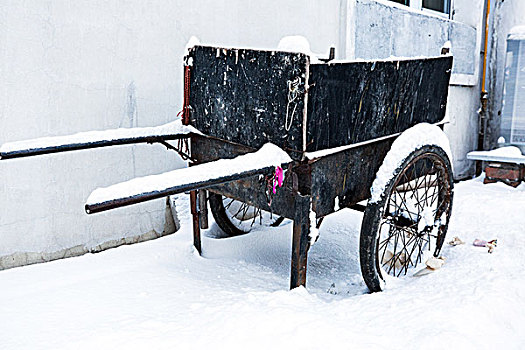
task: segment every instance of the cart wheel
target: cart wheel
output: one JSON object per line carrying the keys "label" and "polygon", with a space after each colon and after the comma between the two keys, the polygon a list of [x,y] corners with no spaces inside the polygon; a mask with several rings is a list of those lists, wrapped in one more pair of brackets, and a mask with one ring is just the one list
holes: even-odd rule
{"label": "cart wheel", "polygon": [[248,233],[255,225],[278,226],[283,222],[284,218],[249,205],[245,203],[217,194],[209,192],[209,198],[210,208],[214,218],[219,227],[230,237],[236,236]]}
{"label": "cart wheel", "polygon": [[427,259],[432,255],[437,257],[444,242],[452,207],[453,187],[453,180],[450,161],[443,149],[437,146],[426,145],[414,151],[406,157],[388,181],[379,201],[367,205],[362,224],[360,240],[360,259],[362,275],[370,291],[375,292],[383,290],[386,276],[401,277],[418,271],[417,266],[423,268]]}

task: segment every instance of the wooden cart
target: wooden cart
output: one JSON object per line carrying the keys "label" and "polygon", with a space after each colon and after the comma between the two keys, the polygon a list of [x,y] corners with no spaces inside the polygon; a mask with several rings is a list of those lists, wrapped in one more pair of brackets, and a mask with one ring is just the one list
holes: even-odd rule
{"label": "wooden cart", "polygon": [[[388,154],[394,141],[408,129],[422,123],[439,125],[444,119],[452,60],[450,56],[419,59],[312,63],[309,56],[301,53],[194,46],[185,59],[185,89],[182,122],[197,129],[200,133],[149,135],[141,137],[38,148],[0,153],[3,159],[37,154],[136,142],[161,142],[189,159],[191,166],[213,165],[215,161],[252,153],[267,143],[274,143],[289,155],[290,161],[281,165],[285,172],[284,185],[273,192],[276,168],[266,166],[238,173],[213,177],[200,181],[188,181],[161,189],[85,205],[89,213],[115,208],[190,190],[195,247],[201,252],[200,228],[207,228],[207,201],[218,226],[229,236],[243,234],[258,224],[278,225],[285,218],[293,220],[293,238],[290,288],[306,284],[307,251],[316,238],[315,231],[325,216],[345,207],[364,211],[360,243],[360,259],[363,278],[371,291],[381,291],[388,276],[401,277],[424,265],[426,255],[438,256],[444,241],[452,207],[453,181],[450,160],[442,145],[431,140],[416,147],[407,154]],[[386,156],[399,161],[379,187],[374,183],[375,198],[369,201],[374,180]],[[179,140],[177,146],[166,142],[175,139]]]}

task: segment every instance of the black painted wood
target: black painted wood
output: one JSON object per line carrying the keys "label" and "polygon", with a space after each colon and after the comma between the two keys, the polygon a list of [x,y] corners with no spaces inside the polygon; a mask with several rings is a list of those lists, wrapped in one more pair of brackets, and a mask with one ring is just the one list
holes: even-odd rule
{"label": "black painted wood", "polygon": [[[296,173],[301,169],[294,168],[287,170],[283,187],[278,188],[276,194],[272,195],[271,206],[269,205],[268,190],[268,184],[265,176],[255,176],[217,185],[207,189],[213,192],[219,194],[250,204],[259,208],[290,219],[294,219],[295,215],[294,206],[295,196],[293,188],[293,173]],[[252,148],[213,138],[194,135],[191,143],[192,155],[199,162],[207,162],[225,158],[230,158],[253,151]],[[302,173],[296,176],[298,184],[309,183],[309,173],[306,174]]]}
{"label": "black painted wood", "polygon": [[421,122],[436,123],[444,119],[448,92],[448,86],[452,64],[452,57],[444,56],[435,58],[413,60],[316,64],[310,66],[310,70],[307,116],[307,151],[314,151],[361,142],[401,132]]}
{"label": "black painted wood", "polygon": [[257,177],[260,175],[265,176],[273,174],[274,168],[272,165],[267,167],[241,172],[215,178],[204,181],[196,181],[191,183],[177,184],[159,191],[147,192],[129,197],[123,198],[119,198],[103,202],[90,204],[85,204],[85,211],[89,214],[91,214],[140,203],[151,200],[166,197],[170,195],[212,187],[219,184],[224,184],[241,180],[245,178]]}
{"label": "black painted wood", "polygon": [[335,198],[338,198],[340,208],[349,207],[363,200],[369,198],[371,186],[382,163],[384,158],[390,149],[395,138],[392,138],[360,146],[323,157],[317,159],[311,162],[311,189],[313,208],[318,217],[322,217],[335,211]]}
{"label": "black painted wood", "polygon": [[[305,54],[242,49],[231,49],[197,46],[190,51],[192,66],[191,70],[190,103],[191,108],[190,123],[205,134],[222,139],[246,145],[257,149],[267,142],[271,142],[290,152],[291,158],[300,159],[303,149],[303,124],[305,109],[305,84],[309,62],[309,58]],[[289,83],[297,79],[300,81],[295,99],[289,105]],[[287,109],[291,124],[290,130],[286,130]]]}
{"label": "black painted wood", "polygon": [[307,257],[310,244],[309,240],[310,226],[310,220],[309,216],[310,208],[310,197],[297,194],[295,200],[295,213],[293,229],[292,244],[291,269],[290,282],[290,289],[291,289],[301,286],[306,286]]}

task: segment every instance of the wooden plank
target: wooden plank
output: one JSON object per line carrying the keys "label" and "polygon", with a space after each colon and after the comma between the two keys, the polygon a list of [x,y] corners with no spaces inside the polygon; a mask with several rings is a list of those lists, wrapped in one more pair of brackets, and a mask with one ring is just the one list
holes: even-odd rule
{"label": "wooden plank", "polygon": [[351,206],[369,197],[370,195],[370,188],[378,170],[382,163],[384,158],[390,149],[394,139],[387,139],[377,142],[346,150],[319,158],[311,162],[311,190],[313,205],[313,209],[316,213],[318,217],[322,217],[335,211],[335,199],[338,198],[340,208]]}
{"label": "wooden plank", "polygon": [[[305,87],[307,83],[309,60],[308,56],[298,53],[241,49],[231,49],[197,46],[190,51],[192,66],[190,93],[190,104],[191,108],[190,123],[206,135],[256,148],[260,147],[270,141],[290,153],[293,159],[300,159],[304,148]],[[294,89],[292,82],[297,82],[296,90],[291,94],[290,89]]]}
{"label": "wooden plank", "polygon": [[[286,173],[284,185],[278,189],[276,194],[272,196],[271,208],[269,204],[268,191],[268,186],[265,177],[256,176],[226,183],[208,188],[212,192],[226,196],[278,215],[293,219],[295,214],[294,209],[293,174],[297,172],[297,168],[290,168]],[[226,141],[208,137],[198,136],[193,136],[191,146],[192,152],[192,156],[200,162],[212,161],[224,158],[232,158],[238,155],[253,151],[251,148]],[[309,175],[299,175],[298,183],[308,182]]]}
{"label": "wooden plank", "polygon": [[190,205],[192,217],[194,246],[200,255],[202,252],[201,239],[200,235],[199,214],[197,208],[197,204],[198,198],[197,191],[190,191]]}
{"label": "wooden plank", "polygon": [[452,61],[450,56],[436,57],[438,58],[337,63],[310,65],[310,71],[307,114],[307,151],[310,152],[352,144],[399,133],[421,122],[437,123],[444,119]]}
{"label": "wooden plank", "polygon": [[234,159],[223,159],[186,168],[179,169],[160,174],[136,178],[104,188],[99,188],[92,192],[87,201],[85,208],[88,214],[99,212],[142,202],[192,190],[203,189],[220,184],[252,177],[258,175],[268,176],[273,174],[276,165],[280,165],[287,170],[291,159],[286,153],[274,145],[268,144],[256,152],[238,156]]}
{"label": "wooden plank", "polygon": [[302,196],[297,193],[295,200],[295,216],[293,228],[292,254],[291,263],[290,289],[291,289],[301,286],[306,286],[307,260],[307,255],[309,247],[310,219],[309,220],[310,204],[310,196]]}

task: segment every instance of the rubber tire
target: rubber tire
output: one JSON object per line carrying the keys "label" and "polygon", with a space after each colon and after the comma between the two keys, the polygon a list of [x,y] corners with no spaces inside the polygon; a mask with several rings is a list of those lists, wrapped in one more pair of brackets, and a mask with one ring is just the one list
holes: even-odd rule
{"label": "rubber tire", "polygon": [[438,179],[439,186],[450,186],[449,199],[449,203],[443,213],[446,217],[445,224],[440,225],[434,255],[437,257],[445,239],[452,207],[453,193],[453,178],[450,161],[445,151],[441,147],[430,145],[426,145],[410,153],[396,170],[385,187],[385,189],[377,203],[369,203],[365,210],[361,228],[360,241],[360,261],[362,276],[368,288],[371,292],[377,292],[381,291],[385,281],[382,276],[379,264],[379,259],[377,255],[378,241],[380,233],[380,226],[385,207],[389,200],[397,180],[411,163],[415,158],[426,155],[439,158],[444,168],[444,176],[440,176]]}
{"label": "rubber tire", "polygon": [[[223,196],[209,191],[209,199],[210,209],[217,225],[221,228],[228,237],[232,237],[242,235],[249,233],[251,229],[247,230],[242,230],[231,221],[229,216],[224,206],[223,201]],[[285,217],[279,217],[269,226],[275,227],[280,225],[283,221]]]}

